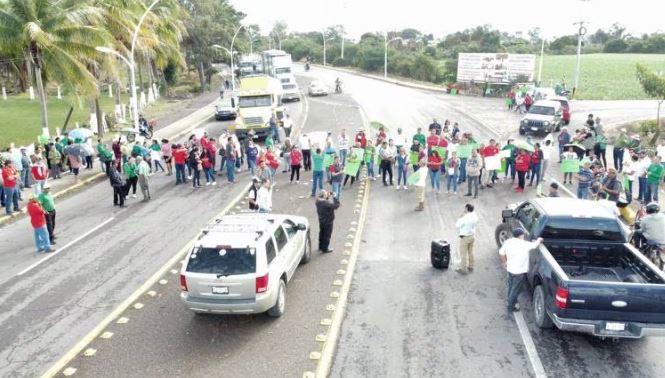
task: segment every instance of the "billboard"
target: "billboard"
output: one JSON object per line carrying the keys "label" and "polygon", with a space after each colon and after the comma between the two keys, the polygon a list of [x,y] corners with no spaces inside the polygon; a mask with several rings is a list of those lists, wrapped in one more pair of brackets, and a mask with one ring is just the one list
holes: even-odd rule
{"label": "billboard", "polygon": [[529,81],[533,81],[533,76],[536,56],[532,54],[487,53],[460,53],[458,59],[457,82],[464,82],[491,83],[509,83],[521,75],[527,76]]}

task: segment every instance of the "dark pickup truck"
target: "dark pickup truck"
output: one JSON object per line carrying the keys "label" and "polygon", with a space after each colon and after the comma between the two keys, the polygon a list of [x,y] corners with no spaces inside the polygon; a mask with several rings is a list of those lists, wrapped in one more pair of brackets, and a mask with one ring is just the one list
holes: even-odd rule
{"label": "dark pickup truck", "polygon": [[539,328],[549,328],[556,326],[559,330],[586,333],[601,337],[620,338],[640,338],[644,336],[657,335],[665,336],[665,275],[628,242],[630,234],[618,219],[601,205],[592,201],[564,198],[540,198],[530,200],[502,211],[502,222],[496,229],[496,240],[499,247],[511,234],[511,230],[519,226],[526,231],[526,240],[542,237],[544,242],[538,249],[531,251],[528,280],[532,290],[534,319]]}

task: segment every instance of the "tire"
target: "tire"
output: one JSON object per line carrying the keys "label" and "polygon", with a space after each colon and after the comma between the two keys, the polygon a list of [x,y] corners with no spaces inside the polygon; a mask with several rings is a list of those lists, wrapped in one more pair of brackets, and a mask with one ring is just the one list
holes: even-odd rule
{"label": "tire", "polygon": [[511,237],[511,230],[508,224],[504,223],[503,223],[498,226],[497,227],[495,231],[495,240],[498,247],[500,248],[507,239]]}
{"label": "tire", "polygon": [[551,319],[547,313],[545,305],[545,295],[544,290],[542,284],[535,287],[533,294],[533,312],[534,320],[537,326],[542,329],[548,329],[553,327],[554,325]]}
{"label": "tire", "polygon": [[525,135],[526,133],[523,129],[519,129],[519,134],[521,135]]}
{"label": "tire", "polygon": [[561,129],[561,123],[558,123],[555,129],[556,132],[559,132]]}
{"label": "tire", "polygon": [[300,263],[301,264],[306,264],[311,260],[312,252],[311,242],[310,233],[311,232],[307,231],[305,245],[302,257]]}
{"label": "tire", "polygon": [[153,131],[151,130],[146,130],[143,135],[147,139],[152,139],[153,133]]}
{"label": "tire", "polygon": [[280,317],[284,314],[286,302],[286,285],[283,279],[280,279],[280,283],[279,283],[277,299],[275,305],[267,311],[268,315],[276,318]]}

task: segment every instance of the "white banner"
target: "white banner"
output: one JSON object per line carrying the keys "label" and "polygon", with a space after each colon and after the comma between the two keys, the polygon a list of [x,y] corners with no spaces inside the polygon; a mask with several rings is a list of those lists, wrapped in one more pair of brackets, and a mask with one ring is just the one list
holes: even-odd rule
{"label": "white banner", "polygon": [[501,168],[501,158],[498,154],[493,156],[487,157],[485,159],[485,169],[489,171],[490,170],[497,170]]}
{"label": "white banner", "polygon": [[509,83],[521,75],[526,76],[528,81],[532,81],[535,67],[535,62],[536,56],[532,54],[485,53],[484,53],[460,53],[458,59],[457,82],[498,83]]}

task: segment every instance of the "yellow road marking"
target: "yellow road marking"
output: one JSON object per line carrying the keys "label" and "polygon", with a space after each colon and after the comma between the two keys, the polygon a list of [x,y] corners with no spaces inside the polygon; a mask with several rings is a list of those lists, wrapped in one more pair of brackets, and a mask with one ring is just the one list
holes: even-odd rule
{"label": "yellow road marking", "polygon": [[[147,280],[94,328],[78,342],[49,369],[42,375],[42,378],[48,378],[53,377],[71,361],[111,323],[137,300],[141,295],[147,291],[174,265],[184,257],[198,237],[198,233],[190,241]],[[250,183],[219,213],[210,220],[211,222],[229,212],[232,207],[245,196],[249,189]],[[109,338],[113,336],[113,332],[104,332],[101,337],[104,338]],[[166,280],[161,280],[160,284],[164,281],[165,285]]]}

